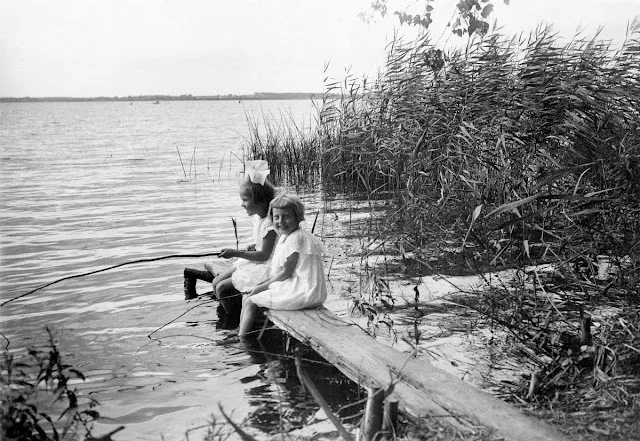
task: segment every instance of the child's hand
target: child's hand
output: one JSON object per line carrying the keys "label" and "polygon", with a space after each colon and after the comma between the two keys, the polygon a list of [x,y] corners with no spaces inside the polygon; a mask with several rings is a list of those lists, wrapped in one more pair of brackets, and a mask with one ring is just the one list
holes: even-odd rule
{"label": "child's hand", "polygon": [[257,286],[248,294],[249,297],[259,293],[266,290],[268,286],[269,285],[265,286],[264,284],[261,284]]}
{"label": "child's hand", "polygon": [[238,253],[237,250],[225,248],[220,251],[219,257],[227,259],[235,257],[238,257]]}

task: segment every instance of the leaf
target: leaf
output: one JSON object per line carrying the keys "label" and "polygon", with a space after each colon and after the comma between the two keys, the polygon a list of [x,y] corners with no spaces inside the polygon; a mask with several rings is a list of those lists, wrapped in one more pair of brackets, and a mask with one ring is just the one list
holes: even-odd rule
{"label": "leaf", "polygon": [[[60,438],[54,423],[49,415],[43,412],[41,412],[38,414],[50,423],[53,436],[54,441],[58,441]],[[43,438],[46,439],[51,439],[49,438]]]}
{"label": "leaf", "polygon": [[95,420],[96,420],[100,418],[100,416],[99,412],[92,410],[86,410],[82,412],[84,414]]}
{"label": "leaf", "polygon": [[577,169],[577,167],[570,167],[560,170],[556,171],[547,176],[536,184],[533,189],[537,189],[549,184],[569,174]]}
{"label": "leaf", "polygon": [[482,17],[486,19],[492,12],[494,8],[495,7],[491,4],[487,4],[483,9],[481,13]]}
{"label": "leaf", "polygon": [[463,251],[465,247],[466,243],[467,240],[472,228],[482,209],[483,205],[482,203],[475,208],[472,216],[472,220],[470,224],[461,246],[461,251]]}
{"label": "leaf", "polygon": [[594,196],[599,194],[617,190],[623,187],[613,187],[615,188],[610,188],[598,191],[588,193],[584,196],[587,198],[591,198]]}
{"label": "leaf", "polygon": [[526,198],[513,202],[504,204],[495,209],[486,215],[487,217],[505,212],[506,211],[510,211],[516,208],[533,201],[539,198],[544,195],[542,193],[538,193],[538,194],[530,196]]}
{"label": "leaf", "polygon": [[458,175],[473,191],[474,187],[472,184],[481,184],[481,182],[474,180],[468,179],[463,175],[459,174],[461,175]]}
{"label": "leaf", "polygon": [[484,204],[479,204],[474,210],[472,217],[472,222],[475,222],[476,218],[477,219],[481,212],[483,205]]}
{"label": "leaf", "polygon": [[69,369],[69,373],[70,372],[76,375],[76,376],[84,381],[86,380],[84,374],[82,374],[79,370],[71,368],[73,369]]}
{"label": "leaf", "polygon": [[46,440],[47,439],[48,439],[47,435],[43,429],[38,425],[35,425],[34,429],[35,429],[38,434],[40,435],[40,439]]}
{"label": "leaf", "polygon": [[575,217],[580,216],[591,214],[593,214],[602,212],[606,212],[608,210],[602,209],[585,209],[572,214],[571,216]]}
{"label": "leaf", "polygon": [[480,28],[479,23],[477,20],[470,20],[470,22],[468,28],[468,34],[471,35],[478,29]]}

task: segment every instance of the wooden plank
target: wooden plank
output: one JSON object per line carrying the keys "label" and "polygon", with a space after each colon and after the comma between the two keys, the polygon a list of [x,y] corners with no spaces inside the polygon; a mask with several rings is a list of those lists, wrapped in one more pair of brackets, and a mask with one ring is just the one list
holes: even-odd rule
{"label": "wooden plank", "polygon": [[277,326],[311,347],[355,382],[366,387],[387,387],[392,380],[396,380],[391,398],[398,400],[403,411],[414,417],[436,417],[460,428],[478,425],[495,430],[498,435],[510,440],[560,441],[568,438],[547,423],[525,415],[521,411],[442,370],[436,368],[426,361],[414,358],[372,338],[355,324],[336,315],[322,307],[314,309],[295,311],[267,310],[266,315]]}

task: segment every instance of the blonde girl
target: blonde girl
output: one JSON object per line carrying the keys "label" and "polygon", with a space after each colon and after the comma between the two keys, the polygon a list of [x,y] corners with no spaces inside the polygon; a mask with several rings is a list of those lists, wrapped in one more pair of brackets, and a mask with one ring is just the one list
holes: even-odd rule
{"label": "blonde girl", "polygon": [[296,196],[285,194],[275,198],[271,203],[269,213],[276,232],[280,236],[270,263],[268,276],[264,281],[256,286],[243,300],[240,322],[239,337],[245,337],[252,330],[258,308],[262,307],[271,309],[294,310],[320,306],[326,298],[327,294],[322,260],[323,246],[319,239],[299,226],[304,219],[305,204]]}

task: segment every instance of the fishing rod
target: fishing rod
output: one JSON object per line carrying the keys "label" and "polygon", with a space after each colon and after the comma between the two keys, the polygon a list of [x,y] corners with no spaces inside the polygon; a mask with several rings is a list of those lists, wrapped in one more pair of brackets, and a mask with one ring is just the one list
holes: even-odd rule
{"label": "fishing rod", "polygon": [[219,256],[222,252],[213,252],[215,253],[193,254],[176,254],[152,258],[140,259],[122,263],[108,267],[80,274],[78,274],[61,278],[41,286],[30,291],[5,301],[0,306],[1,307],[11,302],[24,297],[44,288],[48,287],[52,285],[67,280],[87,276],[121,267],[127,265],[151,262],[170,259],[183,258],[199,258],[204,257]]}

